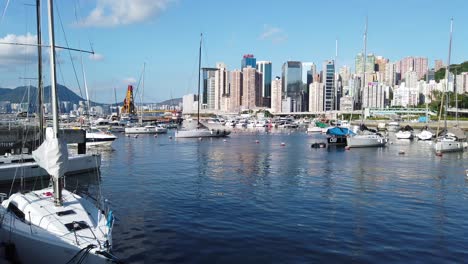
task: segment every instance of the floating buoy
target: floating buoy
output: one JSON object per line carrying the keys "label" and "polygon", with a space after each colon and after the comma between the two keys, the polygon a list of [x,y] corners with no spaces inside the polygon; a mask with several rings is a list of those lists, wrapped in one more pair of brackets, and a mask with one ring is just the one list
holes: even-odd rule
{"label": "floating buoy", "polygon": [[281,146],[284,146],[287,145],[283,142],[281,142]]}
{"label": "floating buoy", "polygon": [[169,139],[172,139],[172,136],[169,136]]}
{"label": "floating buoy", "polygon": [[347,146],[346,145],[345,150],[350,150],[350,148],[351,147]]}
{"label": "floating buoy", "polygon": [[397,153],[400,155],[406,154],[405,153],[405,151],[401,150]]}
{"label": "floating buoy", "polygon": [[130,135],[127,135],[127,137],[130,137]]}
{"label": "floating buoy", "polygon": [[202,141],[202,137],[197,138],[200,140],[198,141]]}
{"label": "floating buoy", "polygon": [[440,156],[439,157],[443,156],[442,152],[438,151],[440,152],[436,152],[436,156]]}
{"label": "floating buoy", "polygon": [[157,138],[157,135],[154,135],[155,138]]}
{"label": "floating buoy", "polygon": [[225,140],[224,138],[223,142],[227,142],[226,138]]}
{"label": "floating buoy", "polygon": [[134,138],[138,138],[138,135],[135,135]]}
{"label": "floating buoy", "polygon": [[256,142],[258,145],[259,141],[260,140],[255,140],[255,144]]}
{"label": "floating buoy", "polygon": [[327,146],[325,145],[327,144],[323,143],[318,144],[320,145],[320,148],[324,148]]}
{"label": "floating buoy", "polygon": [[468,176],[468,169],[465,170],[466,176],[467,178]]}

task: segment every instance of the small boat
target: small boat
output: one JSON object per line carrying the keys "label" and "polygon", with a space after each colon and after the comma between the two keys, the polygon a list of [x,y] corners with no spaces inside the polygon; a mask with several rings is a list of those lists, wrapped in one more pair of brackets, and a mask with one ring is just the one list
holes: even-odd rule
{"label": "small boat", "polygon": [[128,134],[160,134],[167,133],[167,128],[161,127],[163,126],[145,125],[147,126],[142,126],[126,127],[125,129],[125,133]]}
{"label": "small boat", "polygon": [[379,133],[374,130],[370,129],[368,129],[365,125],[361,125],[359,133],[353,136],[348,137],[347,140],[347,146],[351,148],[370,147],[381,147],[385,146],[388,141],[388,138],[383,136]]}
{"label": "small boat", "polygon": [[105,131],[95,128],[91,128],[87,130],[86,131],[86,145],[89,146],[110,146],[117,138],[116,136],[109,132]]}
{"label": "small boat", "polygon": [[424,127],[421,131],[420,133],[416,134],[416,137],[420,140],[430,140],[434,137],[434,133],[430,131],[428,127]]}
{"label": "small boat", "polygon": [[464,131],[459,128],[450,128],[447,130],[442,132],[440,136],[436,138],[433,146],[436,153],[455,152],[463,152],[467,148],[468,144],[466,141],[466,136],[464,135]]}
{"label": "small boat", "polygon": [[407,125],[402,129],[395,133],[395,137],[398,139],[413,139],[413,128],[411,126]]}
{"label": "small boat", "polygon": [[343,146],[347,145],[347,138],[351,136],[355,135],[355,133],[347,128],[345,127],[333,127],[328,129],[326,133],[327,135],[327,141],[329,145],[343,145]]}

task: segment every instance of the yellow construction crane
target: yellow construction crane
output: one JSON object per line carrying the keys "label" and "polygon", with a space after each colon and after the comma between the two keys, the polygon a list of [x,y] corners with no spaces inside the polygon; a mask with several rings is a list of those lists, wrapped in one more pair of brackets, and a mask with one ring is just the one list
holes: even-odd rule
{"label": "yellow construction crane", "polygon": [[132,85],[128,85],[126,96],[124,100],[121,112],[123,114],[135,115],[136,113],[133,96],[133,87]]}

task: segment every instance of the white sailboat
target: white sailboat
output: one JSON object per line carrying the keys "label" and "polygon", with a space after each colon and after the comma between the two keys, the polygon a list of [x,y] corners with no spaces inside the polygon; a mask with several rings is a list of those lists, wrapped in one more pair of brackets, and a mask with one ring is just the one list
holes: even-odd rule
{"label": "white sailboat", "polygon": [[201,59],[202,35],[201,33],[200,38],[199,56],[198,79],[198,97],[197,124],[196,128],[190,129],[180,129],[175,132],[175,138],[193,138],[214,137],[224,137],[229,135],[231,131],[216,129],[218,130],[209,129],[204,125],[200,122],[200,81]]}
{"label": "white sailboat", "polygon": [[[441,133],[437,133],[438,136],[435,140],[433,145],[436,153],[453,152],[463,152],[467,147],[466,137],[463,131],[460,132],[458,127],[450,129],[447,128],[447,117],[448,99],[446,99],[448,88],[449,82],[450,68],[451,48],[452,44],[453,24],[453,18],[450,25],[450,32],[449,49],[447,66],[445,74],[446,85],[444,93],[441,100],[441,108],[439,114],[439,123],[441,118],[442,109],[444,109],[444,128]],[[445,99],[445,107],[444,104],[444,97]]]}
{"label": "white sailboat", "polygon": [[37,163],[51,175],[52,187],[24,193],[18,192],[5,199],[6,194],[1,196],[2,203],[0,207],[0,240],[14,250],[21,263],[86,263],[107,263],[118,260],[110,252],[112,245],[112,231],[114,219],[111,211],[106,211],[98,207],[92,202],[78,195],[63,189],[63,177],[68,169],[68,153],[67,146],[59,134],[58,111],[56,82],[54,29],[53,16],[53,0],[48,0],[51,79],[51,88],[53,123],[53,128],[47,128],[45,140],[37,150],[33,151],[33,156]]}

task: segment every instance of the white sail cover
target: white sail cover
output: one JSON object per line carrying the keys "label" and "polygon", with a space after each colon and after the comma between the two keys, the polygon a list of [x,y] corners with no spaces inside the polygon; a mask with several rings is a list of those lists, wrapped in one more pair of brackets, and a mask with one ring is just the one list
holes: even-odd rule
{"label": "white sail cover", "polygon": [[68,168],[68,152],[67,145],[59,138],[54,138],[52,128],[46,128],[46,138],[42,144],[36,150],[32,152],[32,156],[39,166],[45,169],[49,174],[55,178],[61,177],[67,172]]}

